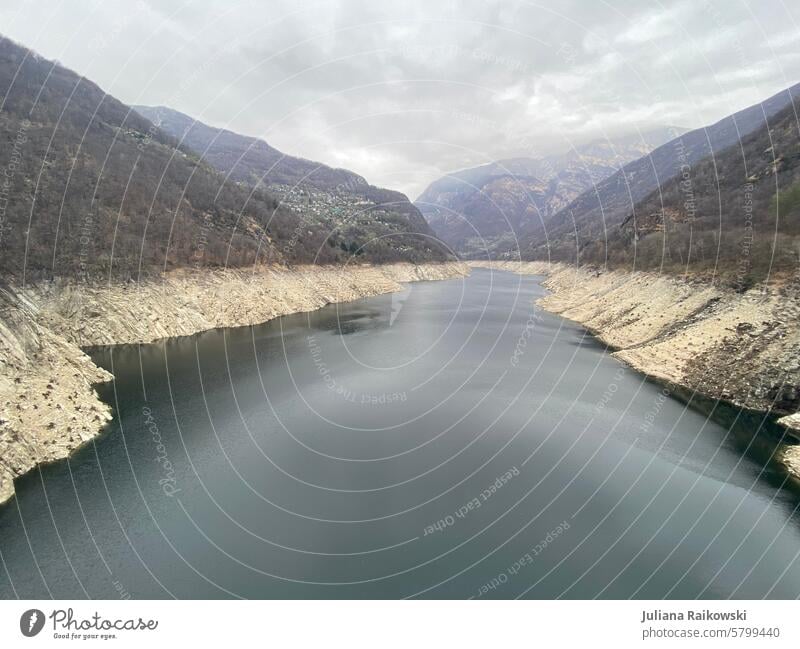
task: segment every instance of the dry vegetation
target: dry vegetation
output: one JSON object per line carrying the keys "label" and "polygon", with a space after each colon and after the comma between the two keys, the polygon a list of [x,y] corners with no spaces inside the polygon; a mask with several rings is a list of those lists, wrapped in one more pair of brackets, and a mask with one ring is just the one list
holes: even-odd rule
{"label": "dry vegetation", "polygon": [[[229,180],[192,151],[86,79],[10,41],[0,37],[0,97],[4,98],[0,117],[0,269],[6,277],[131,277],[146,272],[182,267],[244,266],[257,262],[332,263],[352,255],[329,241],[330,229],[326,223],[287,209],[270,193]],[[404,235],[395,246],[363,237],[362,261],[436,260],[448,258],[443,249],[433,244],[428,236],[418,236],[409,221]]]}

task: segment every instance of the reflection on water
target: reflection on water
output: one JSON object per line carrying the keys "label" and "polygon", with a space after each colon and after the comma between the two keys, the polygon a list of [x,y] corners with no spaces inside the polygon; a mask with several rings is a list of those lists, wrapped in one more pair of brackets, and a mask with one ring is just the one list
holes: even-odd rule
{"label": "reflection on water", "polygon": [[96,349],[93,356],[117,378],[101,390],[117,415],[108,432],[65,461],[20,479],[17,500],[0,510],[0,595],[7,597],[116,597],[121,588],[135,597],[444,597],[448,598],[577,597],[796,597],[800,588],[800,533],[794,517],[799,495],[779,465],[771,460],[778,438],[760,416],[696,399],[678,398],[620,364],[581,328],[532,307],[542,289],[533,278],[480,270],[464,280],[412,284],[400,295],[386,295],[283,318],[255,327],[219,330],[157,344]]}

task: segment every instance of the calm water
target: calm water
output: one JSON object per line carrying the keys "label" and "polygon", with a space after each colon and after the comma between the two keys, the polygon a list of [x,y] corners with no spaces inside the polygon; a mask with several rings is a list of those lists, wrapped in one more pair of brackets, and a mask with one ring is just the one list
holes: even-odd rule
{"label": "calm water", "polygon": [[68,460],[25,477],[18,485],[18,499],[0,510],[0,597],[236,597],[259,598],[487,597],[593,598],[798,597],[800,590],[798,499],[777,467],[766,462],[772,443],[749,421],[729,432],[735,413],[717,411],[713,421],[621,365],[579,327],[531,306],[543,290],[534,278],[481,270],[464,280],[412,284],[405,293],[377,297],[284,318],[256,327],[214,331],[161,344],[98,349],[95,357],[117,377],[104,394],[117,415],[108,432]]}

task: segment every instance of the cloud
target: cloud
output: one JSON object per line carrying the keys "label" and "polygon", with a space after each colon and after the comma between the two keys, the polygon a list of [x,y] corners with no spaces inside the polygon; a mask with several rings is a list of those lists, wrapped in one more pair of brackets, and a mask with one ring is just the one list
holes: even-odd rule
{"label": "cloud", "polygon": [[288,153],[352,169],[375,183],[400,189],[415,197],[433,179],[451,170],[506,157],[549,153],[588,139],[633,133],[657,125],[701,126],[778,91],[800,79],[800,61],[796,51],[800,7],[790,3],[768,6],[743,0],[646,4],[633,0],[599,3],[588,0],[542,3],[507,0],[411,0],[401,3],[374,0],[235,2],[220,5],[209,0],[133,3],[115,0],[86,4],[6,0],[0,10],[4,33],[83,74],[128,103],[166,104],[213,124],[263,138]]}
{"label": "cloud", "polygon": [[690,17],[691,7],[696,5],[682,2],[668,7],[662,6],[649,11],[643,15],[635,16],[626,28],[617,35],[616,42],[622,44],[641,44],[663,39],[673,36],[679,30],[681,20]]}

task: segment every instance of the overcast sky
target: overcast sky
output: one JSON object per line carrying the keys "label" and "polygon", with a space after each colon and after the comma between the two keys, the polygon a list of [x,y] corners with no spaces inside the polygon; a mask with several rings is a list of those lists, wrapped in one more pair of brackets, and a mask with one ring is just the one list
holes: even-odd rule
{"label": "overcast sky", "polygon": [[90,78],[123,102],[170,106],[210,124],[261,137],[287,153],[355,170],[373,183],[399,189],[415,198],[430,181],[452,170],[507,157],[560,151],[587,139],[631,133],[657,125],[702,126],[760,100],[800,80],[800,5],[796,0],[696,0],[672,2],[565,0],[534,3],[510,0],[347,0],[335,1],[277,0],[240,2],[113,0],[56,2],[3,0],[0,6],[0,29],[2,33]]}

